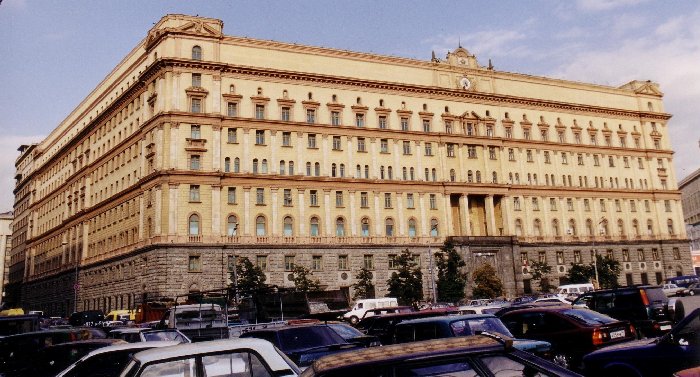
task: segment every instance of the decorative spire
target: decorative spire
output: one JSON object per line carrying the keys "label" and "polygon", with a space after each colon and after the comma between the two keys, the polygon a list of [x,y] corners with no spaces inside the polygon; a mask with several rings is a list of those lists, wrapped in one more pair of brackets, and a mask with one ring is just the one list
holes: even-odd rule
{"label": "decorative spire", "polygon": [[494,68],[493,63],[492,65],[492,61],[489,57],[488,68],[489,70],[493,70]]}

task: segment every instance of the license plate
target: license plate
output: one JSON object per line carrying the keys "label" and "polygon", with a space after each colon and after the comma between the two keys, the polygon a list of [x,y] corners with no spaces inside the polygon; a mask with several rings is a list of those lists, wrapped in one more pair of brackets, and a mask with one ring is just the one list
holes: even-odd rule
{"label": "license plate", "polygon": [[616,339],[625,337],[625,330],[619,330],[617,331],[611,331],[609,334],[611,339]]}
{"label": "license plate", "polygon": [[666,331],[664,330],[669,330],[673,327],[670,325],[662,325],[660,326],[660,330]]}

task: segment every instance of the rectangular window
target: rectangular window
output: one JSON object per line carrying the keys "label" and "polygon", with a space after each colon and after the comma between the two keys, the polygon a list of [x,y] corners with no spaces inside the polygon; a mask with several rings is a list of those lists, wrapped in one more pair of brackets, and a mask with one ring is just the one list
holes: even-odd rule
{"label": "rectangular window", "polygon": [[592,156],[594,157],[594,166],[600,166],[599,156],[597,155]]}
{"label": "rectangular window", "polygon": [[256,266],[261,269],[259,270],[266,271],[267,271],[267,256],[263,255],[259,255],[257,256],[256,257]]}
{"label": "rectangular window", "polygon": [[447,157],[455,157],[455,151],[454,144],[448,143],[446,146],[447,153]]}
{"label": "rectangular window", "polygon": [[436,196],[435,194],[430,194],[429,197],[429,205],[431,210],[435,210],[437,209]]}
{"label": "rectangular window", "polygon": [[566,152],[562,152],[561,154],[562,164],[567,165],[568,163],[568,156]]}
{"label": "rectangular window", "polygon": [[533,157],[532,150],[526,150],[526,156],[527,162],[532,162],[534,161]]}
{"label": "rectangular window", "polygon": [[567,198],[567,207],[568,211],[574,211],[573,199],[569,198]]}
{"label": "rectangular window", "polygon": [[237,110],[238,108],[237,103],[233,102],[228,102],[227,107],[227,115],[230,117],[236,117],[237,115]]}
{"label": "rectangular window", "polygon": [[236,204],[236,188],[234,187],[229,187],[228,189],[227,196],[227,200],[228,204]]}
{"label": "rectangular window", "polygon": [[201,157],[198,155],[191,155],[190,158],[190,169],[193,170],[200,170],[201,168]]}
{"label": "rectangular window", "polygon": [[649,200],[645,200],[644,202],[645,210],[646,212],[650,212],[651,210],[650,204]]}
{"label": "rectangular window", "polygon": [[533,211],[539,211],[539,205],[538,198],[533,197],[532,200],[532,207]]}
{"label": "rectangular window", "polygon": [[291,132],[283,132],[282,135],[282,146],[291,146]]}
{"label": "rectangular window", "polygon": [[194,113],[201,113],[202,111],[202,104],[201,99],[197,98],[192,98],[191,101],[191,112]]}
{"label": "rectangular window", "polygon": [[384,196],[384,208],[392,208],[392,202],[391,193],[385,193]]}
{"label": "rectangular window", "polygon": [[265,131],[263,130],[256,130],[255,132],[256,140],[256,145],[265,145]]}
{"label": "rectangular window", "polygon": [[493,128],[494,127],[489,125],[489,126],[486,127],[486,136],[489,137],[493,137],[494,135]]}
{"label": "rectangular window", "polygon": [[341,191],[336,191],[335,194],[336,207],[343,207],[344,203],[343,202],[343,192]]}
{"label": "rectangular window", "polygon": [[629,262],[631,261],[630,256],[629,250],[627,249],[623,249],[622,252],[622,256],[623,262]]}
{"label": "rectangular window", "polygon": [[188,259],[188,272],[201,272],[202,268],[201,263],[201,257],[198,255],[190,255]]}
{"label": "rectangular window", "polygon": [[524,129],[523,132],[523,138],[526,140],[530,140],[531,138],[530,130],[528,129]]}
{"label": "rectangular window", "polygon": [[404,131],[408,131],[409,129],[409,119],[406,117],[401,117],[400,123],[401,125],[401,130]]}
{"label": "rectangular window", "polygon": [[191,86],[194,87],[201,87],[202,85],[202,77],[200,73],[192,73],[192,79]]}
{"label": "rectangular window", "polygon": [[410,155],[411,153],[411,146],[410,141],[403,141],[403,154],[406,155]]}
{"label": "rectangular window", "polygon": [[519,197],[514,197],[513,200],[513,206],[515,211],[519,211],[521,210],[521,206],[520,199]]}
{"label": "rectangular window", "polygon": [[564,263],[564,254],[562,251],[558,251],[556,252],[557,264],[559,265],[563,265]]}
{"label": "rectangular window", "polygon": [[332,149],[338,151],[342,150],[341,137],[339,136],[333,136],[332,143]]}
{"label": "rectangular window", "polygon": [[256,191],[256,204],[259,205],[264,205],[265,203],[264,189],[262,188],[257,188]]}
{"label": "rectangular window", "polygon": [[307,109],[306,112],[306,122],[309,123],[315,123],[315,109]]}
{"label": "rectangular window", "polygon": [[549,151],[544,151],[544,161],[546,164],[550,164],[551,162],[550,155]]}
{"label": "rectangular window", "polygon": [[412,209],[415,208],[414,199],[414,195],[411,193],[407,193],[406,200],[407,207],[408,209]]}
{"label": "rectangular window", "polygon": [[361,208],[369,208],[368,194],[367,192],[361,192],[360,195],[360,202]]}
{"label": "rectangular window", "polygon": [[509,161],[515,161],[515,157],[514,150],[513,148],[509,148],[508,151],[508,155]]}
{"label": "rectangular window", "polygon": [[228,143],[237,143],[237,129],[235,128],[228,128],[227,135],[227,139]]}
{"label": "rectangular window", "polygon": [[538,253],[538,261],[543,263],[546,262],[546,253],[542,251],[541,251],[539,252]]}
{"label": "rectangular window", "polygon": [[317,255],[313,255],[315,256],[312,256],[312,270],[315,271],[321,271],[322,269],[322,256]]}
{"label": "rectangular window", "polygon": [[621,203],[619,199],[615,199],[614,203],[617,212],[622,212]]}
{"label": "rectangular window", "polygon": [[556,198],[550,198],[550,210],[552,211],[556,211],[557,209],[557,202]]}
{"label": "rectangular window", "polygon": [[308,137],[308,148],[315,149],[317,148],[316,143],[316,135],[314,134],[309,134]]}
{"label": "rectangular window", "polygon": [[629,205],[630,203],[630,212],[636,212],[636,201],[634,200],[630,200]]}
{"label": "rectangular window", "polygon": [[364,114],[362,113],[357,113],[355,118],[357,127],[364,127],[365,125],[365,121]]}
{"label": "rectangular window", "polygon": [[318,206],[318,194],[317,190],[310,190],[309,198],[310,200],[310,206]]}
{"label": "rectangular window", "polygon": [[425,148],[425,156],[432,156],[432,143],[430,143],[426,142],[425,145],[424,150]]}
{"label": "rectangular window", "polygon": [[191,125],[191,133],[190,138],[193,139],[201,139],[201,127],[198,125]]}
{"label": "rectangular window", "polygon": [[590,201],[588,199],[584,199],[584,207],[585,211],[590,212]]}
{"label": "rectangular window", "polygon": [[397,269],[398,267],[396,261],[397,254],[389,254],[388,257],[388,269]]}
{"label": "rectangular window", "polygon": [[256,104],[255,107],[255,118],[258,119],[264,119],[265,117],[265,106],[261,104]]}
{"label": "rectangular window", "polygon": [[388,140],[386,139],[380,139],[380,152],[383,153],[389,153],[388,146]]}
{"label": "rectangular window", "polygon": [[338,258],[338,270],[348,270],[348,255],[339,255]]}
{"label": "rectangular window", "polygon": [[380,129],[386,129],[387,127],[387,117],[383,115],[378,117],[378,125]]}
{"label": "rectangular window", "polygon": [[472,159],[476,159],[477,157],[476,146],[474,145],[469,145],[468,144],[467,149],[468,158]]}
{"label": "rectangular window", "polygon": [[357,151],[360,152],[366,152],[366,149],[365,138],[362,138],[358,137],[357,142]]}
{"label": "rectangular window", "polygon": [[373,255],[372,255],[367,254],[363,256],[363,267],[368,270],[374,270],[374,260]]}
{"label": "rectangular window", "polygon": [[189,201],[192,202],[199,202],[200,200],[200,186],[198,185],[190,185],[189,190]]}
{"label": "rectangular window", "polygon": [[671,208],[671,204],[670,200],[664,200],[665,213],[666,212],[672,212]]}
{"label": "rectangular window", "polygon": [[426,119],[423,119],[422,123],[423,127],[423,132],[430,132],[431,127],[430,120]]}
{"label": "rectangular window", "polygon": [[574,253],[574,262],[575,264],[579,264],[582,263],[581,256],[581,251],[579,250],[575,250]]}
{"label": "rectangular window", "polygon": [[578,165],[582,166],[584,165],[584,161],[583,154],[579,153],[578,155],[577,153],[577,157]]}
{"label": "rectangular window", "polygon": [[331,125],[336,126],[340,126],[341,124],[340,112],[338,111],[332,111],[331,114]]}
{"label": "rectangular window", "polygon": [[623,164],[625,168],[629,168],[630,167],[629,162],[629,158],[627,157],[623,157]]}
{"label": "rectangular window", "polygon": [[491,160],[495,160],[497,159],[496,154],[496,148],[494,147],[489,147],[489,159]]}
{"label": "rectangular window", "polygon": [[510,127],[506,127],[505,130],[505,138],[511,139],[513,137],[512,132],[512,128]]}
{"label": "rectangular window", "polygon": [[293,255],[285,255],[284,260],[285,271],[291,271],[294,269],[295,265],[295,256]]}
{"label": "rectangular window", "polygon": [[284,189],[283,196],[283,205],[288,207],[293,205],[291,189]]}
{"label": "rectangular window", "polygon": [[281,108],[280,117],[281,120],[284,121],[290,121],[291,117],[290,118],[291,112],[291,108],[286,106],[285,106]]}
{"label": "rectangular window", "polygon": [[675,260],[680,260],[681,258],[680,249],[677,247],[672,248],[672,250],[673,255],[674,259]]}

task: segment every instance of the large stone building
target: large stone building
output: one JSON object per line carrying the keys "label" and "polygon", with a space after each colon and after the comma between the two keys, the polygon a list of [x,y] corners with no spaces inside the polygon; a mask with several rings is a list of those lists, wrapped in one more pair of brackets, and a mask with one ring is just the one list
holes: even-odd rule
{"label": "large stone building", "polygon": [[[227,269],[234,257],[247,256],[265,270],[270,284],[291,287],[290,270],[296,263],[310,268],[327,289],[349,289],[361,267],[372,269],[379,297],[385,294],[394,255],[408,247],[425,270],[431,265],[430,254],[450,237],[467,261],[467,271],[483,261],[495,265],[510,297],[530,290],[527,260],[544,260],[554,267],[551,280],[563,279],[570,263],[590,263],[594,251],[613,256],[623,263],[622,283],[656,282],[668,276],[690,272],[691,266],[668,134],[668,119],[657,83],[637,80],[616,88],[498,71],[478,63],[476,57],[460,46],[444,58],[425,61],[223,35],[221,20],[168,14],[146,36],[43,142],[23,148],[17,163],[16,216],[12,271],[22,271],[22,304],[55,313],[81,309],[128,307],[147,297],[167,296],[220,287],[228,282]],[[424,273],[426,294],[430,295],[430,273]]]}
{"label": "large stone building", "polygon": [[693,265],[696,274],[700,274],[700,168],[683,179],[679,183],[679,187],[682,197],[682,205],[684,216],[686,230],[690,243],[690,247]]}

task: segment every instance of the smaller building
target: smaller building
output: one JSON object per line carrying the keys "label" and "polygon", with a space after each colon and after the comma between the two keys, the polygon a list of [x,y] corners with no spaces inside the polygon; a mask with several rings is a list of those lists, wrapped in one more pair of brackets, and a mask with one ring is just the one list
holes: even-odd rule
{"label": "smaller building", "polygon": [[679,182],[679,187],[682,197],[682,205],[684,216],[684,220],[690,245],[693,267],[696,274],[700,274],[700,169],[698,169]]}
{"label": "smaller building", "polygon": [[8,280],[9,256],[11,248],[12,231],[13,211],[2,213],[0,213],[0,289],[1,295],[0,300],[1,304],[5,302],[5,285],[7,284]]}

